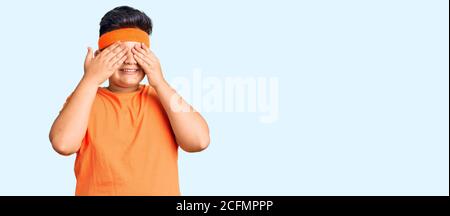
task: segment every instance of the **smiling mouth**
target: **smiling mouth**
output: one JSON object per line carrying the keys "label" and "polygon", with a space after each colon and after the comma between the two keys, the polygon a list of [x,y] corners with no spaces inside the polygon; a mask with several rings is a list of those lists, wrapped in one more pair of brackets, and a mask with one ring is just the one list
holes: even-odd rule
{"label": "smiling mouth", "polygon": [[120,71],[126,74],[133,74],[139,71],[141,69],[120,69]]}

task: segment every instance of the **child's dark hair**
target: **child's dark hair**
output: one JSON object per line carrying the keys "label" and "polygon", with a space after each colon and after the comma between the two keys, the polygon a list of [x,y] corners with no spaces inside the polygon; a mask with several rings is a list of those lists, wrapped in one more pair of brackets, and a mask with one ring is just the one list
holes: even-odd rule
{"label": "child's dark hair", "polygon": [[135,27],[140,29],[146,32],[150,35],[152,32],[152,22],[150,18],[143,12],[128,6],[120,6],[111,10],[104,15],[101,20],[100,25],[100,29],[99,34],[100,36],[108,32],[118,29],[122,28]]}

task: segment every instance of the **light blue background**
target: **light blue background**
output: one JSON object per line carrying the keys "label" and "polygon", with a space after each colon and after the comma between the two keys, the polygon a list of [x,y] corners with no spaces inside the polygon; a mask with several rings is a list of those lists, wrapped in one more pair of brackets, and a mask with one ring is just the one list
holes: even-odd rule
{"label": "light blue background", "polygon": [[0,195],[73,195],[75,187],[73,168],[75,156],[63,157],[53,151],[48,140],[48,132],[63,103],[81,78],[86,46],[96,46],[100,18],[109,10],[119,5],[130,5],[146,12],[154,22],[152,41],[153,50],[159,57],[168,80],[176,76],[191,76],[193,68],[201,68],[205,76],[277,76],[280,82],[280,119],[272,124],[261,124],[256,113],[204,113],[211,127],[212,144],[205,152],[194,154],[180,153],[180,187],[183,195],[449,195],[449,4],[447,0],[343,1],[206,1],[12,1],[2,4],[1,48]]}

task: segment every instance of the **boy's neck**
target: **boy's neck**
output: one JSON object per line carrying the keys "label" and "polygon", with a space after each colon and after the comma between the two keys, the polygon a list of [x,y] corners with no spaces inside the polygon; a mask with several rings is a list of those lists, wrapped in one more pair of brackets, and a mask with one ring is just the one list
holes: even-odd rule
{"label": "boy's neck", "polygon": [[112,92],[119,93],[126,93],[133,92],[138,90],[140,85],[138,85],[131,87],[123,87],[112,85],[110,85],[106,88]]}

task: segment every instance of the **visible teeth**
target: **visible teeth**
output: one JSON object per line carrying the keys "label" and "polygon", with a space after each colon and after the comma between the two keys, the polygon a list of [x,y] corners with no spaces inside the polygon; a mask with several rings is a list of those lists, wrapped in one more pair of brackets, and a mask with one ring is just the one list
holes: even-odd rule
{"label": "visible teeth", "polygon": [[123,69],[124,72],[134,72],[138,70],[132,69]]}

